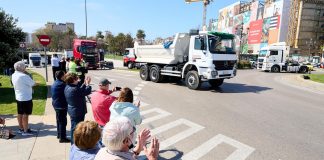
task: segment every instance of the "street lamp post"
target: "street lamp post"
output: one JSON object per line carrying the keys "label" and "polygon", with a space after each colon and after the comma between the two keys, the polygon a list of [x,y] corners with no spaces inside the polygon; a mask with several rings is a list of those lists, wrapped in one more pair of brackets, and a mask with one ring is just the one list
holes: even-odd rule
{"label": "street lamp post", "polygon": [[316,44],[316,40],[315,42],[312,38],[308,41],[306,41],[306,45],[308,45],[309,52],[309,56],[311,56],[311,48],[315,46]]}
{"label": "street lamp post", "polygon": [[206,26],[206,21],[207,7],[210,3],[210,2],[214,0],[185,0],[186,3],[197,2],[198,2],[202,1],[203,3],[203,11],[202,26],[202,30],[203,30],[205,31],[207,27]]}
{"label": "street lamp post", "polygon": [[85,0],[85,20],[86,24],[85,22],[86,26],[86,40],[87,38],[87,7],[86,2],[88,1]]}

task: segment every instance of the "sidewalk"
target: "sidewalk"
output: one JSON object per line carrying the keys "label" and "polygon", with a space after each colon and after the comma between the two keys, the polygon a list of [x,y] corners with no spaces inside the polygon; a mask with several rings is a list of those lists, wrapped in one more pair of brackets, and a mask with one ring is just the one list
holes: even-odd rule
{"label": "sidewalk", "polygon": [[298,74],[294,75],[284,76],[278,78],[279,81],[287,85],[305,90],[316,93],[320,94],[324,94],[324,84],[316,82],[310,80],[306,80],[302,78],[302,75]]}
{"label": "sidewalk", "polygon": [[[59,141],[56,137],[56,120],[55,111],[52,106],[52,101],[50,93],[50,87],[53,82],[52,71],[51,67],[48,67],[48,80],[47,84],[49,88],[48,97],[46,102],[45,113],[43,116],[30,116],[30,127],[38,132],[35,136],[23,137],[18,134],[14,139],[10,140],[6,140],[0,139],[0,143],[1,149],[0,154],[1,160],[42,160],[46,159],[51,160],[65,160],[69,159],[70,143],[59,143]],[[19,130],[18,129],[18,123],[15,115],[14,116],[6,117],[6,123],[7,127],[15,131]],[[91,106],[87,103],[88,111],[85,120],[93,120],[93,116]],[[45,77],[45,68],[33,68],[32,70],[44,76]],[[70,120],[68,115],[67,135],[70,136]]]}

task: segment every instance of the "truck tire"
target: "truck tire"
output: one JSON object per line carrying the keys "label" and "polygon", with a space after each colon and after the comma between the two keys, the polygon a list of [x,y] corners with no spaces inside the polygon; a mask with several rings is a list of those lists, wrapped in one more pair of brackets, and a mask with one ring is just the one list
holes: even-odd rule
{"label": "truck tire", "polygon": [[153,66],[152,68],[151,66],[150,73],[150,80],[153,82],[158,83],[162,81],[163,77],[164,76],[160,74],[160,67],[158,66]]}
{"label": "truck tire", "polygon": [[280,70],[279,66],[274,66],[271,68],[271,72],[275,72],[276,73],[280,72]]}
{"label": "truck tire", "polygon": [[186,75],[185,80],[186,86],[190,89],[196,90],[200,87],[201,83],[201,81],[197,71],[189,71]]}
{"label": "truck tire", "polygon": [[210,85],[214,88],[218,87],[222,85],[224,81],[224,79],[213,79],[208,81]]}
{"label": "truck tire", "polygon": [[134,67],[134,63],[133,62],[129,62],[127,66],[129,68],[127,69],[132,69]]}
{"label": "truck tire", "polygon": [[307,73],[308,71],[308,67],[306,66],[301,66],[299,70],[299,73]]}
{"label": "truck tire", "polygon": [[142,65],[140,68],[140,78],[145,81],[149,81],[150,80],[149,73],[149,69],[147,65]]}

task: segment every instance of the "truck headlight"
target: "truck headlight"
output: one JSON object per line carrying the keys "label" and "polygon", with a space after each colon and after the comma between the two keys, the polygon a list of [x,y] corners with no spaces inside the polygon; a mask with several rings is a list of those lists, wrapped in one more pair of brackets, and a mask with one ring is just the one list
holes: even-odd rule
{"label": "truck headlight", "polygon": [[217,71],[211,71],[211,73],[212,77],[216,77],[217,75]]}

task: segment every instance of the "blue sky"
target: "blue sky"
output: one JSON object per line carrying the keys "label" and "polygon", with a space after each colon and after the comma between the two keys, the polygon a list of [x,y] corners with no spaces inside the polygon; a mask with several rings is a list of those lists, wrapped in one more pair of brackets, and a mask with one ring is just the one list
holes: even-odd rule
{"label": "blue sky", "polygon": [[[135,37],[137,29],[143,29],[147,35],[147,39],[153,40],[154,38],[159,37],[165,38],[166,37],[171,36],[178,32],[188,32],[189,29],[196,28],[202,24],[202,10],[203,12],[202,2],[198,2],[187,4],[182,0],[96,0],[87,0],[88,14],[88,36],[95,35],[97,31],[110,31],[115,35],[121,32],[126,33],[130,33]],[[0,6],[5,12],[19,19],[18,26],[22,27],[25,32],[33,32],[34,30],[45,26],[43,25],[49,21],[59,23],[71,22],[75,23],[75,30],[78,35],[85,35],[84,0],[30,0],[26,1],[18,0],[0,0]],[[208,6],[207,15],[207,23],[209,18],[217,18],[219,9],[238,1],[236,0],[213,0],[215,1]]]}

